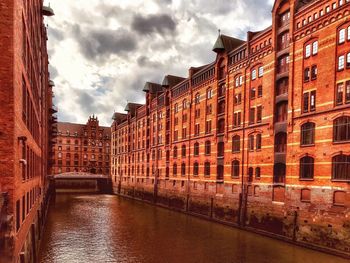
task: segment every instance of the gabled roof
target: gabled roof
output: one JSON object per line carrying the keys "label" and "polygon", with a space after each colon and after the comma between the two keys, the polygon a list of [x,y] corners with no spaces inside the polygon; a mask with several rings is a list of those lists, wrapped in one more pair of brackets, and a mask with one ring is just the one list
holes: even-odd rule
{"label": "gabled roof", "polygon": [[115,112],[112,117],[112,119],[116,121],[119,120],[123,119],[127,117],[127,115],[128,114],[122,113]]}
{"label": "gabled roof", "polygon": [[144,92],[149,92],[153,94],[155,93],[163,91],[162,90],[162,86],[159,84],[150,82],[146,82],[146,83],[143,89]]}
{"label": "gabled roof", "polygon": [[125,108],[125,111],[130,112],[128,111],[133,111],[142,106],[143,106],[142,104],[132,103],[128,103]]}
{"label": "gabled roof", "polygon": [[220,34],[217,39],[214,45],[213,50],[216,53],[224,51],[229,52],[234,49],[241,45],[245,41],[238,39]]}
{"label": "gabled roof", "polygon": [[171,87],[172,87],[181,82],[184,80],[185,80],[185,78],[171,75],[166,75],[163,80],[162,85],[162,86]]}

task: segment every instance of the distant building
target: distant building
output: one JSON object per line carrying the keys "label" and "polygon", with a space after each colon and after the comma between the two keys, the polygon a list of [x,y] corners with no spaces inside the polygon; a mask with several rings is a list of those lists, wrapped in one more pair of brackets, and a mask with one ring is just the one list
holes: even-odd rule
{"label": "distant building", "polygon": [[162,84],[146,83],[144,89],[146,101],[145,105],[129,103],[126,108],[126,114],[115,113],[112,128],[112,176],[115,192],[145,200],[154,200],[161,204],[257,230],[261,230],[306,245],[310,244],[321,248],[349,254],[349,229],[343,226],[349,225],[350,199],[350,1],[288,1],[276,0],[272,12],[272,26],[258,32],[248,32],[246,41],[219,34],[213,50],[218,55],[212,63],[196,68],[190,68],[188,78],[165,76]]}
{"label": "distant building", "polygon": [[48,160],[49,153],[54,142],[51,137],[54,130],[55,117],[53,115],[56,111],[52,104],[52,92],[53,82],[49,81],[47,46],[47,32],[44,22],[44,15],[53,16],[52,8],[44,7],[42,0],[25,1],[21,0],[1,0],[0,7],[0,106],[0,120],[1,124],[0,135],[0,262],[38,262],[37,255],[45,217],[48,200],[47,196],[48,182],[46,176],[51,172]]}
{"label": "distant building", "polygon": [[58,128],[57,143],[55,146],[53,157],[53,174],[57,174],[69,172],[84,172],[96,174],[104,174],[109,175],[110,167],[110,127],[105,127],[99,126],[99,122],[97,117],[91,116],[86,124],[79,124],[63,122],[58,122]]}

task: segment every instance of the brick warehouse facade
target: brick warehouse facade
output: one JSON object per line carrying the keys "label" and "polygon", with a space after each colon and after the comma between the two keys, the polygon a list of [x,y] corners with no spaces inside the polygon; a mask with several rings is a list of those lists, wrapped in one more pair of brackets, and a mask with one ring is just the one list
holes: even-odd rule
{"label": "brick warehouse facade", "polygon": [[126,108],[126,113],[114,113],[112,128],[112,155],[111,170],[114,192],[209,218],[304,245],[350,256],[350,96],[350,0],[281,1],[276,0],[272,12],[272,26],[260,32],[247,32],[247,42],[220,34],[213,49],[218,55],[213,63],[197,68],[190,68],[188,78],[165,76],[162,84],[146,83],[143,90],[147,96],[145,105],[129,103]]}
{"label": "brick warehouse facade", "polygon": [[105,127],[99,126],[99,122],[97,117],[93,116],[88,119],[87,125],[62,122],[58,122],[58,128],[57,143],[54,148],[53,155],[53,174],[57,174],[69,172],[84,172],[96,174],[102,174],[109,175],[110,167],[110,141],[111,136],[110,127]]}
{"label": "brick warehouse facade", "polygon": [[42,0],[23,1],[19,0],[2,0],[0,4],[0,85],[1,89],[0,118],[1,123],[0,140],[0,240],[0,262],[37,262],[37,254],[48,203],[48,183],[46,176],[50,171],[48,160],[49,153],[53,143],[51,135],[54,128],[54,119],[52,115],[55,111],[52,104],[52,92],[53,82],[49,81],[47,48],[46,44],[47,34],[43,15],[53,16],[53,10],[43,6]]}

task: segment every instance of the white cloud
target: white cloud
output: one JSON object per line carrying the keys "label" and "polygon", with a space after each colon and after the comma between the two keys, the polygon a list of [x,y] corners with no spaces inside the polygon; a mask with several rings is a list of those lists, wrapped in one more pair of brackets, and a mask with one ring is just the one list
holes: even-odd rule
{"label": "white cloud", "polygon": [[218,27],[225,34],[236,37],[245,38],[247,30],[261,30],[271,24],[271,10],[273,1],[249,0],[146,0],[83,0],[50,0],[56,15],[46,19],[49,29],[49,51],[51,71],[56,85],[55,92],[55,101],[59,109],[59,120],[85,123],[89,115],[98,115],[101,124],[110,126],[113,110],[123,110],[127,101],[144,102],[143,86],[146,81],[161,82],[165,74],[180,75],[186,77],[189,67],[202,65],[210,62],[216,57],[211,48],[216,39]]}

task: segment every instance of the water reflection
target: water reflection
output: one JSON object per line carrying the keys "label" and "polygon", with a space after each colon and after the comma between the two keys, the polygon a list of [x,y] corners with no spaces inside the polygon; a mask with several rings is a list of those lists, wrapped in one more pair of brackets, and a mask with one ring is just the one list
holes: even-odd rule
{"label": "water reflection", "polygon": [[62,194],[57,196],[50,208],[45,236],[43,240],[41,262],[71,263],[104,262],[146,263],[193,263],[201,262],[220,263],[226,262],[241,263],[294,263],[298,262],[313,263],[346,263],[346,260],[260,236],[164,209],[115,196],[101,195],[66,195]]}

